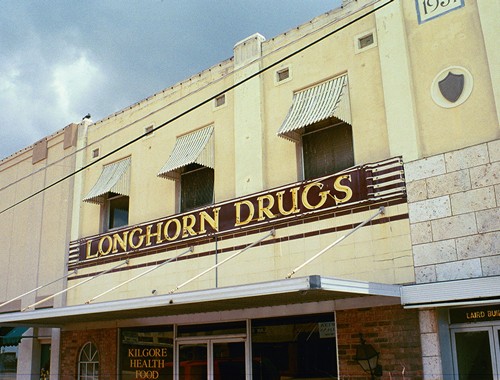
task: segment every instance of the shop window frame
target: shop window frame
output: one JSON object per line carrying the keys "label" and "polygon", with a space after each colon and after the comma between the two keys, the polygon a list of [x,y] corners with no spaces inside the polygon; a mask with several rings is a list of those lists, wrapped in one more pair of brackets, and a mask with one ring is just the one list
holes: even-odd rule
{"label": "shop window frame", "polygon": [[[81,347],[78,357],[78,369],[77,380],[99,380],[100,355],[97,346],[92,342],[87,342]],[[85,374],[82,373],[82,364],[86,365],[91,365],[93,370],[92,371],[92,375],[88,375],[88,372]],[[83,361],[82,357],[88,347],[90,350],[90,355],[87,356],[88,361]]]}

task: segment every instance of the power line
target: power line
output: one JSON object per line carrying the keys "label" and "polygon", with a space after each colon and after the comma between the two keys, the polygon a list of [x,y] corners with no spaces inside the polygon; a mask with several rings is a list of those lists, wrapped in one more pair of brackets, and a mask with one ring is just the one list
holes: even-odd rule
{"label": "power line", "polygon": [[151,131],[144,132],[131,140],[78,169],[71,173],[48,185],[28,196],[0,211],[0,215],[51,188],[69,179],[75,175],[83,171],[114,154],[140,140],[151,133],[161,129],[167,125],[181,118],[204,105],[212,101],[218,97],[232,90],[278,65],[287,60],[317,44],[337,33],[381,9],[395,0],[388,0],[383,4],[365,13],[315,40],[278,60],[259,70],[253,74],[228,87],[222,91],[202,101],[159,125]]}

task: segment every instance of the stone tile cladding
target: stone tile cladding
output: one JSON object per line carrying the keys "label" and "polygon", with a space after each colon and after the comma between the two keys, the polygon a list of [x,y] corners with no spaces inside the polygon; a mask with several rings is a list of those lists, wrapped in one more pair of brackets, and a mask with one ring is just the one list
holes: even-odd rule
{"label": "stone tile cladding", "polygon": [[63,331],[61,335],[60,372],[59,380],[73,380],[78,378],[78,357],[83,346],[88,342],[93,342],[99,351],[100,358],[99,377],[100,380],[113,380],[117,379],[116,369],[117,367],[117,328],[110,328],[108,329]]}
{"label": "stone tile cladding", "polygon": [[485,143],[407,163],[405,169],[407,184],[409,211],[416,280],[417,283],[424,283],[500,275],[500,139]]}
{"label": "stone tile cladding", "polygon": [[386,307],[339,311],[336,312],[340,380],[365,380],[369,378],[355,359],[356,349],[360,342],[359,333],[362,333],[367,344],[371,344],[376,351],[380,353],[379,362],[383,370],[383,376],[379,379],[406,380],[410,379],[415,380],[422,379],[422,357],[420,348],[419,315],[417,310],[404,310],[400,305]]}

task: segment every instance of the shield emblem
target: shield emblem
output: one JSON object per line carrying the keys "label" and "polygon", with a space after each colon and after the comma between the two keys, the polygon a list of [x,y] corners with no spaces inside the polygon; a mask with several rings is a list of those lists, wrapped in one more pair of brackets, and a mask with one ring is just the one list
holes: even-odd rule
{"label": "shield emblem", "polygon": [[460,97],[463,91],[464,87],[464,74],[454,74],[450,71],[445,78],[438,82],[439,89],[444,98],[453,103],[457,101]]}

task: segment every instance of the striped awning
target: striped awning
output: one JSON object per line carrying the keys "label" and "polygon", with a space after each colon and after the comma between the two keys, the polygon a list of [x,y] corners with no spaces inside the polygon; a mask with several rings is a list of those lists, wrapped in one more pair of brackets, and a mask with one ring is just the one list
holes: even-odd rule
{"label": "striped awning", "polygon": [[278,132],[278,136],[295,141],[299,141],[300,129],[331,117],[335,117],[351,125],[351,119],[349,99],[347,75],[343,75],[310,88],[294,93],[292,104],[287,115]]}
{"label": "striped awning", "polygon": [[130,169],[131,157],[104,166],[100,176],[96,183],[84,199],[83,201],[92,203],[101,204],[106,200],[106,195],[111,192],[112,193],[128,196],[129,194],[130,180]]}
{"label": "striped awning", "polygon": [[214,127],[212,125],[181,136],[177,138],[176,143],[170,156],[166,163],[159,172],[158,176],[174,180],[181,178],[179,169],[194,163],[214,169],[214,148],[213,133]]}

